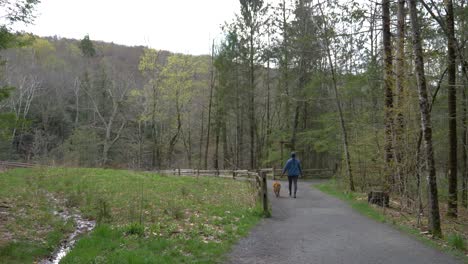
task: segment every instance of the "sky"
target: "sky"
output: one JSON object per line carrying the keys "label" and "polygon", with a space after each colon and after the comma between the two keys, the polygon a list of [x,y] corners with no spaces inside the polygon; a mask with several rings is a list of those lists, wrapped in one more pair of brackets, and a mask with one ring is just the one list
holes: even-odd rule
{"label": "sky", "polygon": [[132,46],[139,45],[176,52],[197,55],[210,53],[211,40],[221,37],[220,26],[226,21],[230,21],[234,18],[234,14],[239,11],[239,0],[105,0],[42,0],[36,11],[36,19],[33,25],[20,26],[16,28],[42,36],[56,36],[66,38],[82,39],[88,33],[91,39]]}

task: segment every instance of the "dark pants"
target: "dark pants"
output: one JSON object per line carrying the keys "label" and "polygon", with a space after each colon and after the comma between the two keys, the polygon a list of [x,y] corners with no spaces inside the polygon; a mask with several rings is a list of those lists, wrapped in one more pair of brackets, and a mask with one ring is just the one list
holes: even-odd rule
{"label": "dark pants", "polygon": [[294,184],[294,194],[295,196],[297,191],[297,187],[298,177],[300,176],[288,176],[289,186],[289,193],[291,196],[292,184],[293,182]]}

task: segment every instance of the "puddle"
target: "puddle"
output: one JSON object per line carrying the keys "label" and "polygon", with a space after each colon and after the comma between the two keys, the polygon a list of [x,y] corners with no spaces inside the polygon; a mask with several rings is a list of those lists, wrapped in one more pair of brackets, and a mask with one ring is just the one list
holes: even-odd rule
{"label": "puddle", "polygon": [[[73,221],[75,225],[75,230],[63,241],[61,243],[58,249],[48,258],[37,263],[39,264],[56,264],[69,253],[77,241],[77,239],[80,235],[85,234],[93,230],[96,225],[96,221],[86,219],[82,217],[79,213],[73,212],[66,208],[62,209],[64,210],[54,212],[55,215],[59,215],[64,221],[74,220]],[[57,199],[50,195],[49,197],[52,201],[58,205],[62,203]]]}

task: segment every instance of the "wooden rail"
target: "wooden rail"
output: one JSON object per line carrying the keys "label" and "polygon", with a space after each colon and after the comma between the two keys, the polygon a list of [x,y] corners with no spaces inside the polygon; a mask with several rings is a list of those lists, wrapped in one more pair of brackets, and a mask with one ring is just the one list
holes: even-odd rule
{"label": "wooden rail", "polygon": [[39,165],[36,164],[26,163],[18,162],[4,161],[0,161],[0,168],[31,168]]}
{"label": "wooden rail", "polygon": [[[209,170],[187,169],[172,169],[168,170],[160,170],[156,172],[167,175],[190,176],[215,176],[227,178],[250,178],[254,176],[258,175],[258,171],[240,170]],[[330,169],[304,169],[303,172],[303,178],[308,179],[322,179],[330,178],[334,175],[335,171]],[[272,179],[285,179],[287,176],[281,177],[283,170],[279,169],[268,168],[259,170],[265,172],[267,178]]]}
{"label": "wooden rail", "polygon": [[[271,179],[281,179],[282,171],[283,170],[271,168],[262,169],[255,172],[246,170],[209,170],[187,169],[183,169],[161,170],[157,172],[161,174],[183,176],[212,176],[217,177],[237,179],[237,178],[250,181],[253,187],[255,188],[263,208],[263,215],[266,217],[272,216],[269,208],[268,193],[267,180],[270,176]],[[307,169],[303,171],[303,177],[307,179],[318,178],[331,178],[335,173],[335,171],[328,169]]]}

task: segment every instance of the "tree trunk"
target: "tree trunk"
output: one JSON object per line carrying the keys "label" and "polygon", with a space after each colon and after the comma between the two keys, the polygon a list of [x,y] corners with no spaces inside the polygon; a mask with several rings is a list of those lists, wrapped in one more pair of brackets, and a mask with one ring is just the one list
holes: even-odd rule
{"label": "tree trunk", "polygon": [[243,109],[240,103],[240,87],[241,87],[239,83],[239,73],[238,62],[236,62],[236,96],[235,100],[236,106],[236,169],[239,169],[243,163],[242,157],[243,145]]}
{"label": "tree trunk", "polygon": [[207,132],[207,136],[205,148],[204,167],[205,170],[209,169],[208,168],[208,152],[210,140],[211,119],[211,114],[212,104],[214,85],[214,43],[213,41],[212,48],[211,61],[210,82],[210,93],[209,100],[208,115]]}
{"label": "tree trunk", "polygon": [[141,120],[139,120],[138,123],[138,154],[137,161],[139,170],[141,167],[142,169],[142,164],[143,142],[143,138],[142,127]]}
{"label": "tree trunk", "polygon": [[222,135],[223,154],[223,169],[229,168],[227,167],[230,166],[231,162],[231,156],[229,152],[229,150],[227,138],[227,128],[226,119],[226,115],[224,112],[224,118],[223,118],[221,135]]}
{"label": "tree trunk", "polygon": [[404,85],[405,81],[405,19],[406,15],[405,8],[405,0],[398,0],[397,19],[397,40],[396,63],[396,76],[397,98],[397,122],[395,132],[395,157],[398,179],[400,187],[400,194],[407,195],[404,187],[406,180],[406,176],[403,171],[404,167],[403,160],[405,160],[403,154],[403,149],[405,145],[403,141],[403,134],[405,127],[403,111],[405,94],[404,96],[405,89]]}
{"label": "tree trunk", "polygon": [[[181,115],[181,111],[178,100],[177,102],[176,100],[177,121],[177,130],[175,135],[171,138],[167,155],[167,161],[169,166],[171,166],[172,160],[172,156],[173,152],[181,131],[182,126]],[[176,96],[178,97],[179,95],[177,94]]]}
{"label": "tree trunk", "polygon": [[[349,182],[349,187],[351,191],[355,192],[355,189],[351,165],[347,132],[344,117],[342,109],[340,96],[338,90],[335,69],[332,58],[331,53],[331,49],[330,42],[327,36],[326,37],[327,31],[324,27],[324,36],[326,48],[327,55],[330,66],[332,77],[333,84],[333,88],[335,95],[335,100],[340,120],[340,124],[342,135],[342,140],[346,166],[346,172]],[[319,8],[323,17],[324,17],[323,9],[319,4]]]}
{"label": "tree trunk", "polygon": [[426,151],[426,160],[428,172],[429,198],[429,228],[432,234],[436,237],[441,237],[442,233],[441,229],[438,199],[438,194],[436,177],[436,173],[432,140],[432,128],[427,91],[424,68],[424,64],[422,44],[420,33],[420,28],[417,13],[418,13],[416,0],[408,0],[412,29],[413,46],[415,70],[419,94],[419,103],[421,115],[421,124]]}
{"label": "tree trunk", "polygon": [[[219,169],[219,151],[220,127],[219,120],[217,120],[216,125],[215,143],[215,150],[213,164],[214,162],[214,169],[218,171]],[[219,118],[218,116],[217,118]]]}
{"label": "tree trunk", "polygon": [[449,186],[448,195],[448,210],[447,215],[450,217],[457,217],[457,142],[456,110],[457,101],[456,100],[456,51],[454,23],[454,14],[452,0],[445,0],[446,5],[447,15],[446,19],[447,24],[448,54],[448,103],[449,125],[449,150],[448,173]]}
{"label": "tree trunk", "polygon": [[467,154],[467,139],[468,135],[467,122],[467,104],[466,85],[466,81],[464,80],[463,82],[464,84],[462,92],[463,92],[463,98],[462,103],[463,111],[462,116],[463,134],[462,143],[463,141],[462,150],[462,170],[463,168],[462,177],[462,204],[466,209],[468,206],[468,195],[467,186],[468,181]]}
{"label": "tree trunk", "polygon": [[[463,77],[463,89],[462,87],[463,99],[462,103],[463,111],[462,121],[463,129],[463,136],[462,143],[463,141],[462,155],[463,159],[462,164],[463,162],[462,183],[462,205],[466,208],[468,208],[468,181],[467,146],[468,137],[467,118],[467,97],[466,92],[468,82],[466,74],[464,79]],[[465,28],[466,24],[466,20],[464,18],[461,23],[461,28]],[[465,43],[466,39],[466,35],[461,35],[461,43]],[[466,55],[466,50],[464,45],[463,48],[460,52],[461,55]],[[464,6],[463,2],[460,8],[463,10]],[[467,69],[462,66],[462,72]],[[464,65],[463,61],[461,64]]]}
{"label": "tree trunk", "polygon": [[151,130],[152,136],[152,144],[153,142],[152,151],[152,166],[153,170],[158,164],[158,169],[160,164],[157,163],[158,156],[158,139],[156,123],[156,110],[157,90],[155,85],[153,85],[152,88],[152,112],[151,116],[152,126],[152,132]]}
{"label": "tree trunk", "polygon": [[384,186],[394,182],[393,169],[393,139],[392,135],[394,123],[393,112],[394,112],[393,105],[393,86],[392,57],[392,49],[390,25],[390,0],[382,0],[382,14],[383,36],[384,62],[384,82],[385,104],[384,112],[385,114],[384,121],[385,119],[385,153],[386,177]]}
{"label": "tree trunk", "polygon": [[256,166],[255,161],[255,136],[256,132],[255,115],[255,104],[254,106],[255,100],[254,101],[255,93],[255,82],[254,67],[255,69],[254,60],[254,42],[253,44],[254,33],[252,29],[250,39],[250,55],[249,59],[250,67],[250,90],[249,99],[250,103],[249,106],[250,140],[250,169],[255,169]]}
{"label": "tree trunk", "polygon": [[[287,1],[283,0],[282,11],[282,24],[283,42],[282,46],[283,60],[281,67],[281,71],[282,75],[281,79],[282,81],[283,90],[281,93],[281,95],[284,91],[284,95],[289,96],[289,49],[288,51],[289,46],[288,39],[289,41],[288,32],[288,28],[287,13],[286,2]],[[290,101],[285,99],[283,109],[280,120],[289,120],[291,116],[290,113]],[[285,122],[282,124],[280,124],[280,128],[289,130],[290,126],[290,122]],[[281,97],[280,96],[280,101],[283,101]]]}
{"label": "tree trunk", "polygon": [[202,153],[203,144],[204,128],[204,112],[202,109],[201,118],[201,128],[199,144],[199,156],[197,169],[199,170],[201,169]]}
{"label": "tree trunk", "polygon": [[77,128],[79,123],[80,104],[79,100],[80,92],[80,87],[79,80],[80,79],[76,78],[74,83],[75,101],[75,128]]}
{"label": "tree trunk", "polygon": [[299,125],[299,120],[300,108],[299,103],[298,101],[295,110],[295,112],[293,122],[293,129],[291,139],[291,150],[294,151],[296,150],[296,142],[297,132]]}

